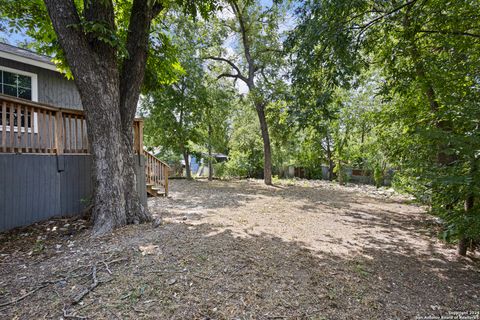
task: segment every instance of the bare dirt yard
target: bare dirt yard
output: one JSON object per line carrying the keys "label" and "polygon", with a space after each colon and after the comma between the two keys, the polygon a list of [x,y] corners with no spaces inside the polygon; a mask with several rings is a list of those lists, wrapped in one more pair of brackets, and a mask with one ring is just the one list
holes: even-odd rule
{"label": "bare dirt yard", "polygon": [[268,187],[256,180],[228,181],[196,181],[172,180],[170,198],[151,199],[149,204],[153,213],[163,219],[162,225],[138,225],[125,227],[106,237],[91,239],[88,222],[82,219],[57,219],[0,235],[0,319],[315,319],[424,319],[450,315],[456,320],[454,312],[470,312],[471,319],[478,319],[480,308],[480,269],[474,257],[460,259],[455,256],[455,249],[437,240],[438,225],[435,219],[425,214],[424,209],[389,191],[354,185],[344,187],[321,181],[299,181]]}

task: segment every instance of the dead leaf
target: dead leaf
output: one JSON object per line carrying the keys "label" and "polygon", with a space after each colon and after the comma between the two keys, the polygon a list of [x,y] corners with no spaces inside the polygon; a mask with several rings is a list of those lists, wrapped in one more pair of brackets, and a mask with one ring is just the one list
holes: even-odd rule
{"label": "dead leaf", "polygon": [[141,253],[143,256],[148,255],[152,255],[157,253],[159,248],[158,245],[148,244],[150,245],[143,246],[139,246],[139,249]]}

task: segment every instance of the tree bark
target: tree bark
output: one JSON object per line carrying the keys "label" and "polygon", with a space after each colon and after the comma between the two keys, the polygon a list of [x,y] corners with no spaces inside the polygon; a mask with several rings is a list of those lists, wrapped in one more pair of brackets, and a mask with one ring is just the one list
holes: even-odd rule
{"label": "tree bark", "polygon": [[[462,236],[459,240],[457,249],[457,253],[462,256],[466,256],[469,245],[471,241],[472,240],[467,237],[463,235]],[[472,210],[474,206],[474,202],[475,198],[473,194],[469,194],[465,200],[464,203],[464,207],[465,213],[466,215],[471,214],[471,210]]]}
{"label": "tree bark", "polygon": [[265,104],[257,95],[255,81],[255,74],[258,70],[256,63],[251,53],[251,45],[248,33],[248,28],[245,24],[243,14],[245,13],[241,10],[236,1],[230,1],[230,4],[234,13],[238,20],[245,59],[248,67],[248,77],[246,77],[241,73],[239,68],[229,61],[229,64],[239,73],[235,76],[246,83],[249,89],[250,94],[253,94],[254,104],[256,109],[260,124],[264,150],[264,183],[267,185],[272,185],[272,163],[270,137],[268,131],[268,127],[265,116]]}
{"label": "tree bark", "polygon": [[184,148],[183,155],[185,163],[186,177],[189,180],[193,179],[192,178],[190,165],[189,158],[189,154]]}
{"label": "tree bark", "polygon": [[[210,123],[208,126],[208,181],[212,181],[213,179],[213,173],[212,154],[212,146],[211,142],[212,138],[212,126]],[[211,120],[209,116],[209,121]]]}
{"label": "tree bark", "polygon": [[259,119],[262,137],[264,150],[264,183],[267,185],[272,185],[272,165],[271,146],[269,133],[265,115],[265,112],[263,104],[258,104],[257,102],[256,107],[257,114]]}
{"label": "tree bark", "polygon": [[335,168],[334,160],[333,160],[331,147],[329,134],[327,131],[327,138],[326,136],[327,146],[326,151],[329,164],[329,181],[333,181],[334,177],[334,166]]}
{"label": "tree bark", "polygon": [[[475,195],[472,191],[474,188],[472,181],[469,186],[470,191],[467,196],[464,202],[464,208],[466,216],[470,215],[475,212],[471,210],[474,209],[476,199]],[[473,240],[463,235],[459,240],[457,252],[460,256],[466,256],[469,245]],[[474,155],[470,162],[470,170],[469,174],[473,182],[473,177],[477,174],[477,159]]]}
{"label": "tree bark", "polygon": [[[158,12],[153,12],[154,10],[149,4],[147,0],[138,0],[133,2],[129,24],[129,31],[127,37],[126,48],[128,52],[128,56],[124,59],[121,70],[120,87],[120,110],[122,122],[122,131],[124,142],[126,146],[125,154],[126,160],[124,169],[125,185],[125,193],[127,216],[127,223],[138,223],[151,221],[151,216],[147,209],[141,202],[137,189],[137,180],[135,168],[138,160],[133,148],[133,139],[132,124],[134,120],[139,95],[145,72],[145,66],[147,57],[149,33],[151,21]],[[155,8],[155,9],[160,11],[163,7]]]}
{"label": "tree bark", "polygon": [[[70,0],[62,1],[44,0],[52,23],[79,91],[85,113],[87,132],[93,160],[92,174],[94,187],[93,204],[94,235],[101,235],[127,223],[137,223],[151,220],[150,215],[141,203],[136,187],[135,163],[136,157],[133,150],[133,139],[132,126],[145,68],[150,23],[155,14],[151,3],[147,0],[135,0],[133,3],[127,40],[128,58],[119,65],[116,48],[96,38],[94,34],[84,32],[74,1]],[[115,23],[114,3],[110,0],[105,1],[84,1],[84,20],[105,24],[114,33],[116,28]]]}

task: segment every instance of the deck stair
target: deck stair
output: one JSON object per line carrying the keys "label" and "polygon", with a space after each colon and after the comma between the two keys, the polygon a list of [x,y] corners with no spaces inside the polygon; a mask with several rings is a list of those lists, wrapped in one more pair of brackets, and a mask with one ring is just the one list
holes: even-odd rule
{"label": "deck stair", "polygon": [[168,175],[170,168],[165,162],[159,159],[150,153],[144,150],[145,160],[146,183],[147,191],[148,195],[155,197],[162,196],[168,196]]}

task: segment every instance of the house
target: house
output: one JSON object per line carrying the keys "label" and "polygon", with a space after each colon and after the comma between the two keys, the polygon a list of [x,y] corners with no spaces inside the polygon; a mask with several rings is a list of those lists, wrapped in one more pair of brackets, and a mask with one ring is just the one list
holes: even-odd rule
{"label": "house", "polygon": [[[65,216],[81,214],[88,205],[92,193],[91,172],[92,161],[89,150],[86,125],[80,97],[74,82],[68,79],[56,69],[50,58],[27,50],[0,43],[0,231],[26,225],[56,216]],[[133,125],[135,140],[135,149],[138,158],[137,167],[137,187],[141,198],[146,206],[147,193],[151,195],[166,194],[168,190],[168,165],[143,150],[143,122],[137,118]]]}
{"label": "house", "polygon": [[[190,168],[192,175],[195,175],[199,177],[208,177],[209,173],[208,161],[205,160],[208,159],[208,154],[204,153],[205,154],[201,154],[201,158],[194,155],[190,155],[189,157],[190,163]],[[214,159],[214,163],[220,163],[225,162],[228,160],[228,156],[224,154],[220,153],[214,153],[213,152],[212,157]]]}

